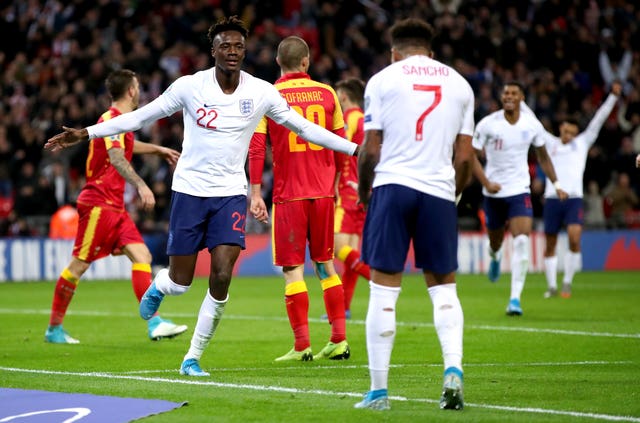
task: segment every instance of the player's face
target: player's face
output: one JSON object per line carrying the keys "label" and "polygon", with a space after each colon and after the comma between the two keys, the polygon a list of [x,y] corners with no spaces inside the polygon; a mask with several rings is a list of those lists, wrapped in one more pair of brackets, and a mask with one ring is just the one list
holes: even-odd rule
{"label": "player's face", "polygon": [[239,31],[226,31],[217,34],[214,40],[212,50],[212,55],[215,60],[216,67],[227,72],[239,72],[245,56],[245,40]]}
{"label": "player's face", "polygon": [[524,98],[523,94],[519,87],[515,85],[506,85],[503,89],[501,97],[502,106],[505,111],[515,111],[519,110],[520,103]]}
{"label": "player's face", "polygon": [[568,143],[576,137],[578,133],[578,129],[577,125],[567,122],[563,122],[559,128],[560,134],[560,138],[563,143],[564,144]]}

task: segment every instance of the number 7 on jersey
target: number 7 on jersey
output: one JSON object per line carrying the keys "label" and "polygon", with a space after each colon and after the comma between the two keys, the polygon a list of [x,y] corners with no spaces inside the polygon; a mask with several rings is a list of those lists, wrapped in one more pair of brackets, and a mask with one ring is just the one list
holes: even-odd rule
{"label": "number 7 on jersey", "polygon": [[416,125],[416,141],[422,141],[423,137],[423,126],[425,118],[435,109],[440,102],[442,97],[440,85],[431,85],[413,84],[413,91],[419,91],[434,92],[433,102],[427,107],[417,120]]}

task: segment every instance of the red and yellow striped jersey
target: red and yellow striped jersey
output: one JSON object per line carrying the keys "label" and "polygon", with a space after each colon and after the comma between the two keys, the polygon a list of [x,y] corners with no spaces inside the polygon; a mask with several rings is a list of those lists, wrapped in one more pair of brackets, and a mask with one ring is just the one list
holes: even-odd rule
{"label": "red and yellow striped jersey", "polygon": [[[259,161],[264,159],[264,150],[266,146],[266,133],[270,137],[272,149],[273,163],[273,202],[277,203],[310,198],[333,197],[336,168],[336,159],[333,151],[307,142],[288,129],[265,117],[259,124],[250,145],[250,170],[251,184],[261,183],[262,167]],[[305,73],[289,73],[277,80],[275,86],[291,107],[307,119],[341,136],[345,137],[343,116],[335,91],[328,85],[314,81]]]}
{"label": "red and yellow striped jersey", "polygon": [[[133,131],[108,137],[92,139],[89,144],[89,151],[86,163],[86,183],[81,192],[77,201],[84,204],[119,209],[124,209],[124,198],[125,180],[111,164],[108,153],[110,148],[124,148],[126,160],[131,161],[133,155],[134,137]],[[119,110],[112,107],[98,119],[98,123],[108,120],[121,114]]]}

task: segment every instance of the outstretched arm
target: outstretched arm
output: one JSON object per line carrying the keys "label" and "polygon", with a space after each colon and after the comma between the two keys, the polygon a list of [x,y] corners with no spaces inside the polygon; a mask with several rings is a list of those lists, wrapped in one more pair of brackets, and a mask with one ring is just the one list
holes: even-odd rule
{"label": "outstretched arm", "polygon": [[331,132],[324,128],[309,121],[292,109],[289,109],[288,115],[285,121],[280,123],[297,134],[305,140],[332,150],[351,155],[357,155],[358,147],[357,145]]}
{"label": "outstretched arm", "polygon": [[161,96],[150,103],[137,110],[127,113],[122,114],[112,119],[81,129],[68,128],[63,126],[63,132],[58,134],[46,141],[45,148],[55,151],[68,147],[83,141],[87,141],[91,139],[105,137],[136,130],[148,123],[154,122],[160,118],[171,114],[178,109],[175,108],[171,109],[167,103],[167,99]]}
{"label": "outstretched arm", "polygon": [[166,160],[170,165],[175,165],[180,156],[180,152],[176,150],[169,148],[149,143],[136,140],[134,141],[133,154],[154,154],[160,156]]}

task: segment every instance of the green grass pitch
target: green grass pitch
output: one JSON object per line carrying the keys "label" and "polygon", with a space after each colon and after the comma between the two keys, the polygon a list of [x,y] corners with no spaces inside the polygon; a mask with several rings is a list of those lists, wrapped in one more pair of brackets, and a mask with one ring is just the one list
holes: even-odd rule
{"label": "green grass pitch", "polygon": [[[188,346],[207,281],[198,279],[186,295],[166,298],[160,310],[163,317],[189,325],[189,331],[175,339],[152,342],[146,336],[146,324],[137,316],[137,306],[129,281],[81,282],[63,326],[82,343],[78,345],[51,345],[43,342],[54,285],[50,282],[0,283],[0,386],[5,387],[183,401],[189,406],[143,420],[150,422],[359,422],[363,421],[568,422],[617,421],[640,422],[640,272],[595,272],[576,275],[572,299],[543,299],[545,283],[543,274],[529,274],[522,299],[523,317],[504,316],[509,294],[509,274],[493,285],[482,275],[458,275],[458,290],[465,316],[464,344],[465,408],[462,412],[438,410],[443,368],[439,346],[432,322],[432,306],[421,276],[405,276],[397,312],[398,329],[389,380],[391,411],[355,410],[353,406],[369,388],[364,322],[368,300],[368,284],[360,278],[352,306],[353,318],[346,327],[352,354],[348,361],[320,361],[300,363],[273,363],[273,359],[289,350],[294,343],[283,300],[284,283],[280,277],[233,278],[228,306],[214,339],[200,362],[210,378],[187,378],[177,372]],[[329,325],[318,318],[324,311],[318,280],[309,275],[311,341],[316,352],[329,340]]]}

